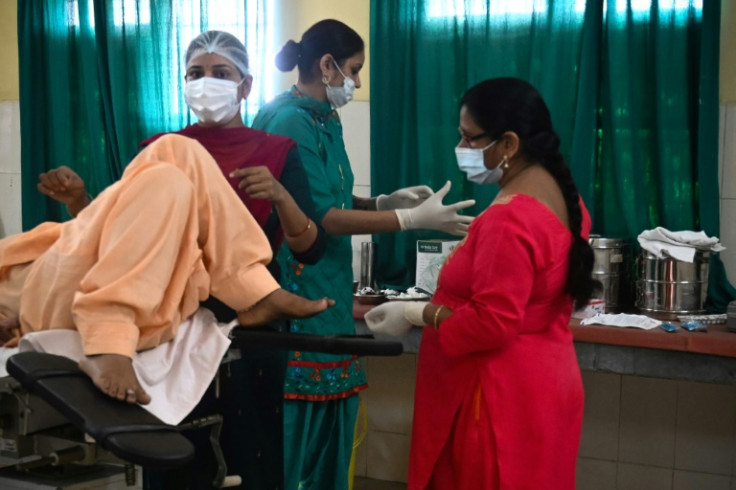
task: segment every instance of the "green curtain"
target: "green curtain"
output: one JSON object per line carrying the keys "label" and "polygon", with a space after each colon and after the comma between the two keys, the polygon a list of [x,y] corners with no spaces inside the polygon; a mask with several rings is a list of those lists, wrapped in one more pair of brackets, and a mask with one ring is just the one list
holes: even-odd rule
{"label": "green curtain", "polygon": [[[718,89],[720,0],[671,1],[573,0],[560,1],[506,0],[371,0],[371,149],[373,194],[386,193],[403,186],[424,182],[436,189],[449,179],[454,185],[445,202],[474,197],[478,203],[468,214],[479,214],[495,196],[495,187],[469,184],[456,166],[453,149],[457,142],[458,101],[466,89],[486,78],[508,75],[526,79],[540,90],[549,106],[568,164],[594,221],[593,233],[630,239],[634,245],[640,232],[660,225],[671,230],[703,230],[711,236],[719,236],[718,175]],[[405,286],[414,284],[415,241],[420,238],[451,238],[434,233],[378,234],[378,265],[383,283]],[[711,306],[723,310],[733,292],[720,267],[711,267]]]}
{"label": "green curtain", "polygon": [[208,29],[220,29],[230,32],[245,42],[251,56],[251,68],[255,75],[254,89],[245,108],[247,120],[255,117],[255,110],[270,95],[257,75],[267,63],[270,71],[273,57],[267,58],[269,1],[261,0],[18,0],[18,14],[23,228],[28,229],[44,221],[68,219],[64,208],[36,191],[39,173],[63,165],[71,167],[84,179],[91,194],[95,195],[119,178],[128,161],[135,155],[139,142],[157,132],[176,130],[196,121],[183,100],[184,54],[189,42],[199,33]]}

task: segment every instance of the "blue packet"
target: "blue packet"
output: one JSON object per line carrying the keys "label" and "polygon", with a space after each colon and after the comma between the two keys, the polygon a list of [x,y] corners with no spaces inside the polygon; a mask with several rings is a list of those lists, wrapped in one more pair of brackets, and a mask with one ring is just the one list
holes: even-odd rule
{"label": "blue packet", "polygon": [[699,320],[690,320],[682,323],[682,328],[692,332],[707,332],[707,325],[703,322]]}
{"label": "blue packet", "polygon": [[673,333],[676,332],[677,328],[674,324],[665,322],[665,323],[660,324],[659,327],[669,333]]}

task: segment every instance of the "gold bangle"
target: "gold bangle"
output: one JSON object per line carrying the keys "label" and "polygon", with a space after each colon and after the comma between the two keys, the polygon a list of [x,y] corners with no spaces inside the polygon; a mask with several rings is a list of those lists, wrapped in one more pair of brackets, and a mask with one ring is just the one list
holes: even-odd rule
{"label": "gold bangle", "polygon": [[308,218],[307,224],[305,228],[303,230],[298,233],[294,235],[291,235],[287,234],[284,230],[284,233],[285,237],[290,238],[296,238],[302,235],[308,231],[311,227],[312,221]]}
{"label": "gold bangle", "polygon": [[437,331],[439,326],[438,321],[440,312],[444,307],[444,305],[439,305],[439,306],[436,310],[433,319],[433,326]]}

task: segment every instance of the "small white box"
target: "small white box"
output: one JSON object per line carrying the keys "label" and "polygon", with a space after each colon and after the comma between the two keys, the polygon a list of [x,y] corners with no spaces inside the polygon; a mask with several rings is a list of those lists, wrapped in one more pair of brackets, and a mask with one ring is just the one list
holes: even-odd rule
{"label": "small white box", "polygon": [[578,319],[583,319],[593,317],[599,314],[604,314],[606,307],[606,299],[592,298],[583,310],[575,311],[573,312],[572,317]]}
{"label": "small white box", "polygon": [[434,293],[436,288],[440,270],[446,259],[454,248],[458,245],[459,240],[447,240],[436,239],[432,240],[417,240],[416,287],[420,288],[430,293]]}

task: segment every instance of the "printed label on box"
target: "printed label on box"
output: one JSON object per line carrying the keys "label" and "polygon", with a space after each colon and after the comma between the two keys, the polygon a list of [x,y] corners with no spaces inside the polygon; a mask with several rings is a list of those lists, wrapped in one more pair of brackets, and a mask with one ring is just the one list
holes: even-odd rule
{"label": "printed label on box", "polygon": [[417,240],[416,286],[430,293],[434,293],[441,268],[445,260],[459,242],[458,240]]}

